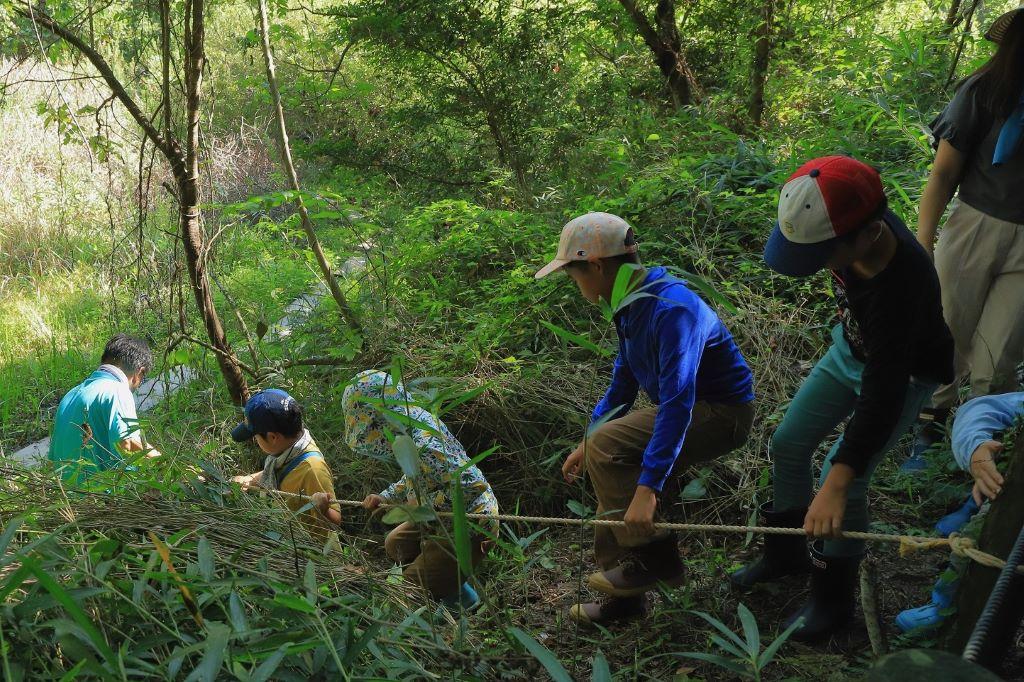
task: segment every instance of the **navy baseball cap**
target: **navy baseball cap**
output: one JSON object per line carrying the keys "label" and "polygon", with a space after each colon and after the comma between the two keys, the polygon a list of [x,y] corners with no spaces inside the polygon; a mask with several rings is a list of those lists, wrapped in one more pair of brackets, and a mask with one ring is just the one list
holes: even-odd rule
{"label": "navy baseball cap", "polygon": [[236,442],[244,442],[252,439],[257,433],[264,434],[271,432],[282,432],[285,425],[294,419],[294,415],[300,408],[296,400],[283,390],[277,389],[267,389],[252,396],[245,405],[244,412],[245,421],[234,428],[231,433],[232,439]]}

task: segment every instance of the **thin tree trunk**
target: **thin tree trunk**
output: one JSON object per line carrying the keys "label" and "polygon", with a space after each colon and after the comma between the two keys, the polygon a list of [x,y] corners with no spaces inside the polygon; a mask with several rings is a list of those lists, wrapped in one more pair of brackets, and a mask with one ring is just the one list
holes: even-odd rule
{"label": "thin tree trunk", "polygon": [[[164,131],[159,131],[153,123],[154,118],[146,115],[116,76],[109,64],[93,47],[72,31],[40,10],[33,11],[26,3],[14,6],[14,11],[25,18],[34,20],[38,25],[70,45],[85,57],[104,79],[111,91],[165,158],[173,172],[179,203],[179,220],[191,285],[211,344],[217,351],[218,362],[232,399],[240,405],[248,395],[248,386],[227,341],[213,302],[204,263],[200,257],[204,241],[200,221],[198,177],[199,110],[204,52],[203,0],[185,0],[185,59],[187,131],[186,148],[183,152],[170,127],[171,117],[168,110],[164,115]],[[165,7],[161,7],[163,69],[167,68],[170,46]],[[169,87],[166,75],[162,82],[164,106],[169,107]]]}
{"label": "thin tree trunk", "polygon": [[748,113],[755,127],[762,123],[765,106],[764,94],[767,77],[773,31],[775,8],[775,0],[763,0],[759,21],[755,34],[754,55],[750,98],[748,104]]}
{"label": "thin tree trunk", "polygon": [[686,59],[675,22],[674,0],[659,0],[656,10],[655,17],[657,29],[638,6],[636,0],[618,0],[632,19],[640,35],[653,53],[655,62],[666,81],[666,86],[676,106],[687,105],[696,100],[699,92],[699,87]]}
{"label": "thin tree trunk", "polygon": [[961,0],[952,0],[945,19],[946,31],[947,33],[953,29],[959,20],[959,12],[961,5]]}
{"label": "thin tree trunk", "polygon": [[981,0],[973,0],[972,4],[963,17],[964,23],[964,28],[947,77],[945,85],[948,88],[953,81],[955,77],[959,62],[965,47],[966,41],[970,33],[974,14]]}
{"label": "thin tree trunk", "polygon": [[232,352],[214,304],[209,279],[206,272],[206,260],[203,256],[205,239],[200,221],[201,216],[199,194],[199,162],[200,106],[205,58],[204,0],[185,0],[185,22],[184,26],[186,133],[185,164],[174,170],[179,192],[180,223],[186,260],[192,282],[193,292],[212,346],[222,352],[215,354],[232,399],[238,404],[243,404],[248,396],[247,383],[237,360]]}
{"label": "thin tree trunk", "polygon": [[261,35],[268,82],[279,133],[278,140],[282,162],[290,187],[296,192],[295,205],[300,215],[302,227],[306,235],[308,244],[315,256],[322,274],[325,279],[342,317],[347,325],[354,330],[359,331],[360,325],[340,287],[316,235],[302,196],[299,182],[292,158],[284,113],[277,82],[276,72],[270,40],[268,14],[266,0],[258,0],[259,18],[258,29]]}

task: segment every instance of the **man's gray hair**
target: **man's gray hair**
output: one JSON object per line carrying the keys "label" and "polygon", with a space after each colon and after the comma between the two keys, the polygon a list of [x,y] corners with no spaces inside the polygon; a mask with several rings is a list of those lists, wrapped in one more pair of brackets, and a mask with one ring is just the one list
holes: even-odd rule
{"label": "man's gray hair", "polygon": [[153,361],[151,350],[145,340],[120,333],[112,337],[105,346],[101,363],[115,365],[129,375],[152,369]]}

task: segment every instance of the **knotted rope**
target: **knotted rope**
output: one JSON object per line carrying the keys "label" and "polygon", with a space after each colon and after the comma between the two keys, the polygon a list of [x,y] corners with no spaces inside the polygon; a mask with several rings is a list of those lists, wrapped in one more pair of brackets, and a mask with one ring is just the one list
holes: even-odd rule
{"label": "knotted rope", "polygon": [[[947,548],[955,554],[995,569],[1002,569],[1006,564],[1005,560],[980,550],[972,539],[954,533],[949,538],[937,538],[855,531],[842,531],[835,538],[892,543],[899,543],[899,555],[905,557],[920,550]],[[654,524],[654,529],[704,533],[750,533],[770,535],[808,535],[802,528],[660,522]],[[551,525],[625,527],[625,521],[609,519],[530,516],[507,514],[496,515],[467,513],[466,518],[475,520],[502,521]],[[311,496],[251,486],[248,491],[268,492],[283,496],[311,501]],[[331,499],[329,503],[347,507],[362,507],[362,502],[355,500]],[[454,512],[434,511],[435,516],[446,518],[454,517]],[[1024,575],[1024,564],[1016,567],[1017,573]],[[400,506],[383,504],[381,508],[390,508]]]}

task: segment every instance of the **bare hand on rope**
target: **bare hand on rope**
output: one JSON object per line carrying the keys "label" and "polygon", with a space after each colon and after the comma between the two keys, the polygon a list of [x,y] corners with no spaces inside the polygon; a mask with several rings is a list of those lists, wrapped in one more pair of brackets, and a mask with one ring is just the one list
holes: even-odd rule
{"label": "bare hand on rope", "polygon": [[563,477],[568,484],[574,483],[581,474],[584,456],[584,445],[582,442],[577,448],[568,455],[561,469]]}
{"label": "bare hand on rope", "polygon": [[657,498],[654,490],[646,486],[639,485],[636,489],[634,496],[624,516],[625,527],[630,533],[644,537],[651,536],[655,532],[654,521],[654,516],[657,505]]}
{"label": "bare hand on rope", "polygon": [[1001,491],[1004,480],[1003,476],[998,470],[995,463],[996,457],[1003,449],[1003,444],[997,441],[989,440],[979,445],[971,455],[970,466],[970,473],[974,477],[975,483],[972,493],[975,501],[980,505],[984,502],[983,498],[995,499]]}
{"label": "bare hand on rope", "polygon": [[247,490],[258,483],[258,480],[263,471],[252,474],[235,476],[231,478],[231,482],[237,483],[241,486],[243,490]]}
{"label": "bare hand on rope", "polygon": [[841,534],[842,524],[845,513],[848,489],[855,476],[853,469],[846,464],[835,464],[830,471],[824,483],[812,502],[805,517],[803,528],[807,535],[818,538],[837,538]]}

